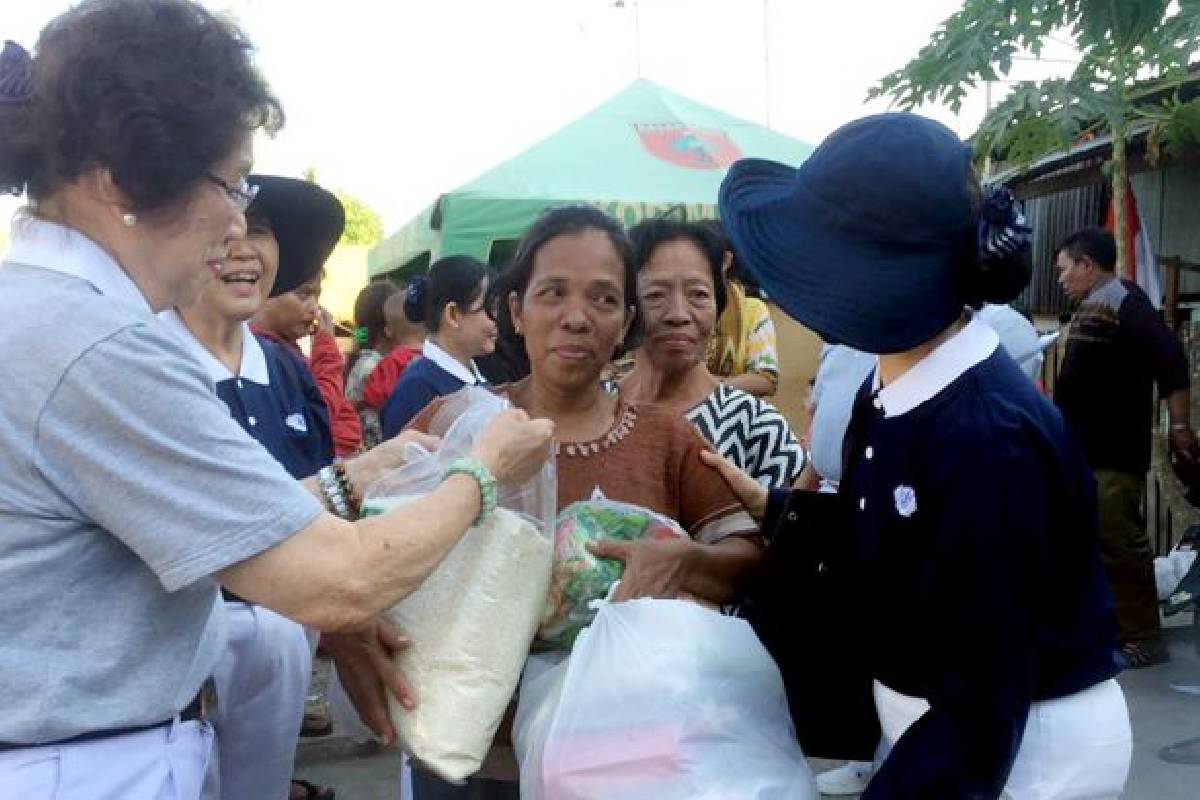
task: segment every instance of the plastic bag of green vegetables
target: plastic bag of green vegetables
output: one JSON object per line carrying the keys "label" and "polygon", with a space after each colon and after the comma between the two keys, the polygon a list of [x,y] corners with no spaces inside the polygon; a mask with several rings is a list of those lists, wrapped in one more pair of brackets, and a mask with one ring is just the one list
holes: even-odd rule
{"label": "plastic bag of green vegetables", "polygon": [[559,513],[555,525],[553,575],[546,607],[538,635],[540,640],[553,646],[570,649],[580,631],[591,623],[596,612],[588,605],[607,596],[612,585],[621,578],[625,566],[619,560],[594,556],[587,548],[588,543],[604,540],[630,541],[646,538],[687,537],[686,533],[675,521],[642,507],[596,496],[592,499],[573,503]]}

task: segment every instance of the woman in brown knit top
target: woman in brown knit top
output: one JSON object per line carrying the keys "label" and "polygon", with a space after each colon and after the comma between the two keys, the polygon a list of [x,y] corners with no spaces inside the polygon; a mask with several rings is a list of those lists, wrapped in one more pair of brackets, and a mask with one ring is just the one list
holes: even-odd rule
{"label": "woman in brown knit top", "polygon": [[[637,334],[636,265],[629,240],[617,220],[590,206],[568,206],[544,213],[525,233],[512,263],[493,286],[499,335],[528,357],[530,376],[501,390],[513,404],[534,416],[552,419],[556,429],[559,507],[591,497],[597,489],[609,499],[641,505],[677,520],[691,535],[691,540],[609,544],[599,553],[623,560],[627,566],[617,599],[646,596],[673,597],[682,592],[719,604],[731,599],[741,580],[757,565],[761,551],[756,526],[727,486],[698,457],[709,446],[676,412],[656,405],[633,402],[600,386],[604,366],[630,346]],[[443,426],[434,403],[413,421],[416,428],[435,432]]]}
{"label": "woman in brown knit top", "polygon": [[[500,338],[528,357],[530,376],[501,390],[514,405],[555,423],[559,508],[590,497],[598,489],[606,498],[644,506],[679,521],[691,539],[607,543],[595,548],[596,554],[621,559],[627,567],[615,599],[690,596],[716,604],[728,602],[760,561],[761,545],[755,524],[718,474],[699,459],[708,446],[677,412],[656,405],[635,403],[600,386],[605,366],[630,345],[637,329],[636,267],[630,242],[617,220],[590,206],[551,209],[528,228],[510,265],[493,287]],[[414,769],[413,786],[416,800],[435,798],[517,798],[516,784],[472,778],[465,787],[452,787]],[[414,419],[412,428],[441,433],[454,420],[439,398]]]}

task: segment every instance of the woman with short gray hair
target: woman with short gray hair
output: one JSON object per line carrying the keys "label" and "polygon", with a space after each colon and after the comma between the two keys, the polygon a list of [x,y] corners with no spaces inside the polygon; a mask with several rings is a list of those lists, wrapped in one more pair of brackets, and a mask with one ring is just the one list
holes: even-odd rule
{"label": "woman with short gray hair", "polygon": [[0,339],[9,378],[0,384],[0,448],[7,456],[0,478],[0,633],[5,643],[0,652],[0,783],[8,796],[27,798],[194,798],[200,796],[211,749],[209,678],[225,643],[225,621],[219,587],[321,630],[361,630],[420,583],[476,519],[494,505],[494,484],[531,475],[548,456],[552,425],[515,411],[501,415],[486,431],[473,454],[427,498],[382,516],[355,522],[359,488],[401,461],[404,441],[395,441],[302,483],[294,480],[232,420],[204,371],[154,314],[189,302],[221,268],[233,237],[244,231],[252,131],[279,127],[282,110],[250,61],[250,44],[238,29],[188,0],[91,0],[61,15],[44,29],[33,55],[9,42],[0,58],[0,187],[29,196],[30,208],[15,221],[12,245],[0,273]]}

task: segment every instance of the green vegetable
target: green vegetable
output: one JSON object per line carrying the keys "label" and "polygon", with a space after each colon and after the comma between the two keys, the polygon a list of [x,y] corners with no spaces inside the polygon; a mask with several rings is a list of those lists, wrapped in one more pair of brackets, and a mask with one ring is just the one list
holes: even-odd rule
{"label": "green vegetable", "polygon": [[623,574],[624,566],[619,560],[594,556],[587,548],[587,544],[604,540],[626,541],[687,535],[675,522],[641,507],[607,500],[590,500],[573,503],[560,513],[556,525],[554,545],[555,559],[554,571],[547,604],[539,634],[540,640],[569,650],[581,630],[590,624],[596,613],[588,607],[592,602],[604,598]]}

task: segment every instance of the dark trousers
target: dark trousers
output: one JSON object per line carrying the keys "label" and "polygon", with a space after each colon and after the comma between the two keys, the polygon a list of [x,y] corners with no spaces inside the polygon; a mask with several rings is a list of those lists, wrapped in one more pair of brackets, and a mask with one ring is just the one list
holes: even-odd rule
{"label": "dark trousers", "polygon": [[1158,640],[1161,636],[1159,611],[1153,563],[1154,554],[1142,520],[1141,507],[1146,475],[1112,470],[1095,470],[1099,508],[1099,538],[1102,558],[1115,604],[1118,627],[1118,638],[1121,643]]}
{"label": "dark trousers", "polygon": [[465,785],[459,786],[446,782],[424,770],[413,767],[411,774],[414,800],[519,800],[519,783],[477,778],[469,778]]}

